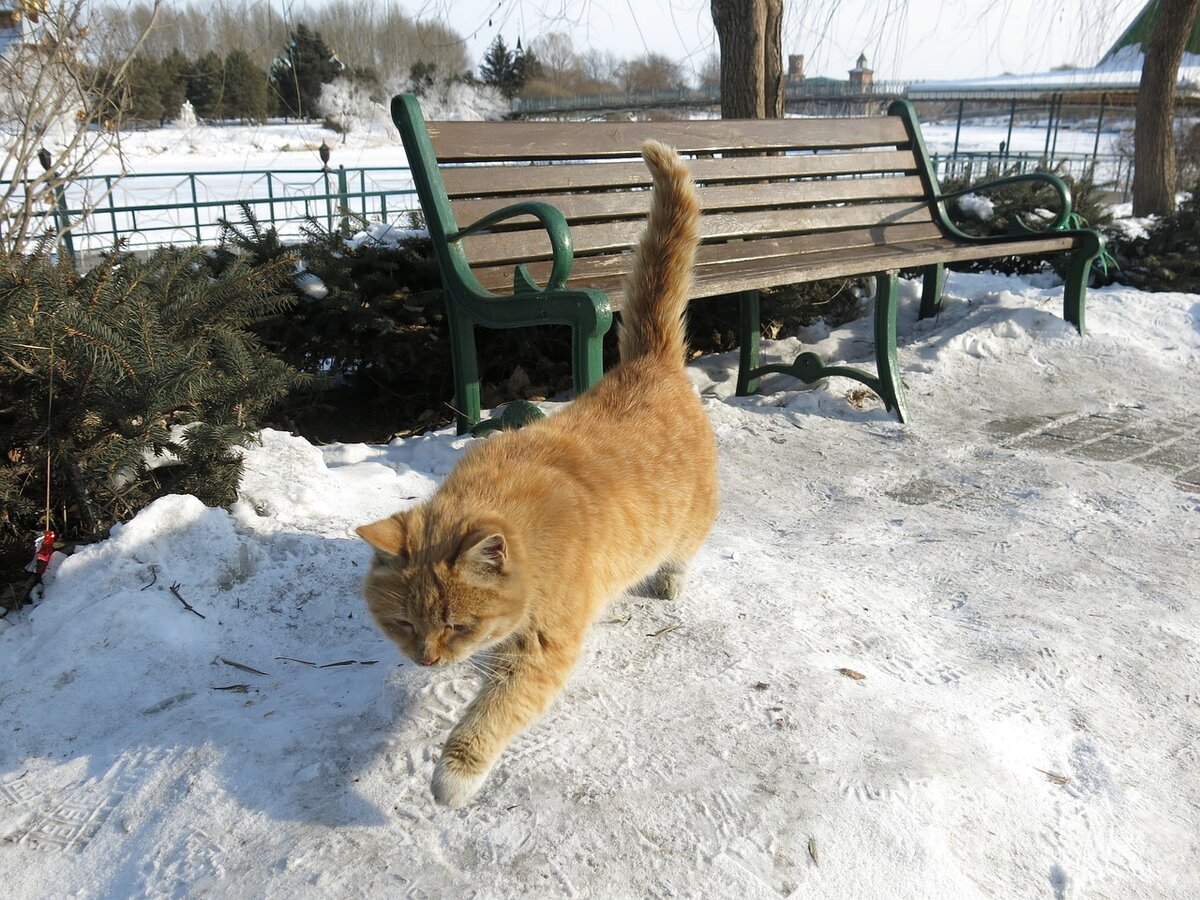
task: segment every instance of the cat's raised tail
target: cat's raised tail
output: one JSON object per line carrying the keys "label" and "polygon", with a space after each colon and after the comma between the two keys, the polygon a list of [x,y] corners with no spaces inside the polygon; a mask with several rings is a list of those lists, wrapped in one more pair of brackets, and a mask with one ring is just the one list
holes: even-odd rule
{"label": "cat's raised tail", "polygon": [[690,293],[696,250],[700,234],[700,207],[687,165],[673,149],[650,140],[642,146],[642,156],[651,172],[653,187],[647,225],[636,249],[634,264],[625,284],[625,298],[619,335],[620,358],[624,363],[647,356],[684,364],[686,334],[685,315]]}

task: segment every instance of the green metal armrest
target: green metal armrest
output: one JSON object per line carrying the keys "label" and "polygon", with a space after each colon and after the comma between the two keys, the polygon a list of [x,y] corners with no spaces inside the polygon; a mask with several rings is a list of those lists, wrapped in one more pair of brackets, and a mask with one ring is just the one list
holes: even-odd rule
{"label": "green metal armrest", "polygon": [[[455,406],[459,434],[467,432],[480,418],[480,380],[474,334],[474,327],[504,328],[543,324],[559,324],[571,327],[573,383],[578,395],[600,379],[603,370],[602,339],[613,323],[609,298],[599,290],[565,288],[573,265],[574,249],[569,227],[561,211],[550,204],[537,201],[522,202],[497,210],[465,228],[458,228],[439,168],[437,157],[416,96],[399,94],[392,100],[392,116],[402,138],[442,279],[455,383]],[[511,218],[523,215],[533,216],[547,231],[552,253],[551,272],[545,289],[536,284],[524,264],[515,266],[513,296],[498,295],[486,290],[471,271],[462,239]]]}
{"label": "green metal armrest", "polygon": [[[1029,181],[1038,182],[1049,185],[1058,193],[1061,207],[1054,219],[1043,229],[1031,229],[1018,218],[1014,218],[1010,224],[1010,233],[1024,235],[1039,234],[1063,229],[1071,216],[1072,204],[1070,189],[1062,179],[1050,173],[1036,172],[1006,177],[945,193],[938,192],[934,198],[939,203],[962,196],[992,189]],[[967,234],[959,229],[946,216],[944,224],[955,236],[965,240],[992,240]]]}
{"label": "green metal armrest", "polygon": [[536,293],[563,289],[572,269],[574,256],[573,244],[568,224],[561,211],[552,205],[541,201],[528,201],[507,206],[492,213],[452,234],[447,235],[448,241],[457,242],[469,235],[486,230],[500,222],[523,215],[534,216],[545,228],[550,240],[553,258],[551,273],[545,288],[539,287],[529,274],[525,265],[517,265],[514,275],[514,293]]}

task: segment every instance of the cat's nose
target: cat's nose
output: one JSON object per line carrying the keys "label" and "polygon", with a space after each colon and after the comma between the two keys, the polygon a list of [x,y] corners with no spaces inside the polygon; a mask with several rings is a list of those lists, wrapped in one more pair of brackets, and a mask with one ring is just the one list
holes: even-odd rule
{"label": "cat's nose", "polygon": [[440,658],[438,655],[428,654],[428,653],[419,658],[419,664],[423,666],[428,666],[436,664]]}

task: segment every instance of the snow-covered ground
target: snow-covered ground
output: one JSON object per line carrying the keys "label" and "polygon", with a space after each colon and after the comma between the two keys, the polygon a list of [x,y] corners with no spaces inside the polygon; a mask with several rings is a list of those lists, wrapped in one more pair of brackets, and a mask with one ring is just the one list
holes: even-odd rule
{"label": "snow-covered ground", "polygon": [[[358,591],[370,554],[352,529],[430,494],[467,442],[444,433],[379,445],[314,445],[274,431],[247,452],[242,497],[232,510],[207,509],[191,497],[162,498],[104,542],[53,562],[44,599],[0,635],[0,874],[6,897],[523,897],[1190,898],[1200,893],[1200,674],[1200,496],[1180,486],[1195,482],[1200,436],[1200,296],[1093,290],[1084,339],[1060,319],[1061,290],[1040,280],[953,274],[939,319],[916,322],[916,285],[906,285],[899,354],[914,421],[902,427],[848,381],[833,379],[806,391],[779,377],[762,397],[734,398],[735,356],[701,357],[690,369],[719,437],[723,508],[680,601],[619,596],[592,631],[582,663],[554,708],[512,746],[473,805],[453,812],[434,806],[428,784],[441,741],[475,685],[468,670],[427,671],[406,663],[369,621]],[[803,343],[841,361],[870,359],[868,318],[839,329],[807,328]],[[767,343],[767,352],[792,355],[800,340]]]}

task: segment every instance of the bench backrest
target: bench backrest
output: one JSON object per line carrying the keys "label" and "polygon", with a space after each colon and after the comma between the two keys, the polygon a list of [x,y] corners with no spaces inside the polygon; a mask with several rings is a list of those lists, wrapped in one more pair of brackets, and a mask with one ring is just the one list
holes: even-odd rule
{"label": "bench backrest", "polygon": [[[543,200],[558,208],[570,224],[576,259],[608,257],[607,273],[618,274],[629,264],[628,252],[640,234],[648,207],[649,172],[640,158],[640,146],[648,139],[663,141],[688,158],[703,212],[701,260],[730,260],[793,252],[802,235],[805,249],[848,250],[938,236],[933,188],[915,120],[903,114],[908,105],[899,103],[891,115],[878,117],[628,123],[532,122],[427,122],[428,145],[437,161],[437,172],[427,172],[431,192],[445,191],[440,204],[421,196],[431,233],[437,240],[515,201]],[[461,242],[472,271],[485,287],[512,285],[513,264],[549,259],[552,253],[543,228],[531,217],[523,217]]]}

